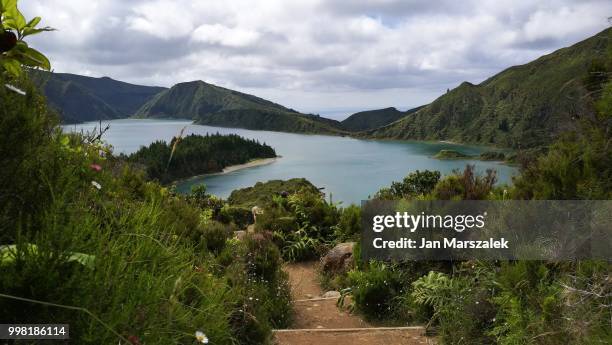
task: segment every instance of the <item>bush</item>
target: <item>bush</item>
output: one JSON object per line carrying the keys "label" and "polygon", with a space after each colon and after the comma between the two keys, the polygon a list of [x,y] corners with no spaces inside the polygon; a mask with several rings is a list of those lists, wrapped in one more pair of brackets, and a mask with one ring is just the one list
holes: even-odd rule
{"label": "bush", "polygon": [[384,263],[373,261],[368,265],[366,270],[362,271],[354,270],[349,272],[349,278],[352,289],[352,294],[356,309],[365,315],[369,319],[381,320],[389,318],[391,312],[394,308],[395,300],[404,293],[401,273]]}
{"label": "bush", "polygon": [[281,270],[280,254],[277,247],[269,240],[270,235],[258,234],[248,234],[243,241],[232,240],[219,256],[218,261],[226,268],[219,274],[226,277],[239,302],[235,306],[230,321],[234,333],[241,342],[247,344],[256,344],[267,343],[270,339],[270,329],[275,328],[285,328],[290,324],[292,316],[290,289],[286,273]]}
{"label": "bush", "polygon": [[234,229],[232,226],[224,224],[214,221],[210,221],[205,224],[201,226],[201,237],[202,241],[207,249],[212,252],[218,254],[225,248],[226,242],[233,234]]}
{"label": "bush", "polygon": [[432,194],[435,199],[440,200],[453,200],[457,199],[466,200],[481,200],[489,198],[497,179],[495,170],[488,169],[483,177],[475,173],[475,167],[468,164],[462,173],[456,171],[439,182],[433,190]]}
{"label": "bush", "polygon": [[493,341],[486,333],[495,319],[495,310],[490,301],[492,290],[477,284],[479,275],[473,274],[466,277],[462,276],[450,277],[444,273],[432,271],[412,283],[413,290],[410,295],[414,304],[433,308],[433,319],[439,326],[439,334],[444,344],[489,344]]}
{"label": "bush", "polygon": [[361,231],[361,208],[355,205],[350,205],[350,206],[341,210],[340,218],[338,223],[337,230],[335,236],[337,241],[342,242],[346,241],[350,239],[356,239]]}
{"label": "bush", "polygon": [[248,251],[247,268],[250,273],[267,281],[274,281],[276,278],[281,267],[281,257],[279,249],[271,240],[271,233],[258,233],[249,235],[244,239]]}
{"label": "bush", "polygon": [[252,212],[250,209],[243,207],[237,207],[226,205],[224,205],[220,210],[216,219],[221,222],[228,224],[231,223],[235,224],[239,229],[244,229],[250,224],[254,223]]}
{"label": "bush", "polygon": [[404,178],[402,182],[392,182],[390,188],[382,188],[375,196],[376,199],[391,199],[412,198],[430,193],[439,181],[441,175],[439,171],[428,171],[430,170],[420,171],[418,170],[411,173]]}
{"label": "bush", "polygon": [[457,175],[449,175],[440,181],[435,187],[432,193],[433,198],[437,200],[453,200],[460,199],[464,193],[464,187],[460,179]]}

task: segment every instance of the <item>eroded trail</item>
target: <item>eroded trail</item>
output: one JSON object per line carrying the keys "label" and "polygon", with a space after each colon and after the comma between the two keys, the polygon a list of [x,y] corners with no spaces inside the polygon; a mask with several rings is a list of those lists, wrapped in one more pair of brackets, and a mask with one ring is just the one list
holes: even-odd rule
{"label": "eroded trail", "polygon": [[335,345],[355,343],[393,345],[397,344],[408,345],[433,344],[432,340],[424,336],[424,327],[374,327],[356,315],[352,314],[348,311],[337,307],[337,297],[324,297],[325,293],[321,289],[318,281],[315,262],[287,264],[283,269],[288,273],[292,291],[292,296],[294,301],[295,321],[290,329],[278,330],[274,332],[275,343],[279,345]]}

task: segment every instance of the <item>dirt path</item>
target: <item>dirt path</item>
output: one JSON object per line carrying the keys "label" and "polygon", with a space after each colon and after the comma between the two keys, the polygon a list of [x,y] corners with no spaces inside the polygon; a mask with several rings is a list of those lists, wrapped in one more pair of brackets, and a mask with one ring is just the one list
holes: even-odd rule
{"label": "dirt path", "polygon": [[432,339],[423,336],[425,330],[421,327],[374,327],[357,316],[344,309],[338,308],[336,304],[338,298],[321,298],[324,294],[318,282],[315,262],[288,264],[283,269],[288,273],[294,302],[295,319],[290,329],[274,331],[274,340],[277,345],[332,345],[349,344],[359,342],[363,344],[400,345],[410,345],[433,344]]}

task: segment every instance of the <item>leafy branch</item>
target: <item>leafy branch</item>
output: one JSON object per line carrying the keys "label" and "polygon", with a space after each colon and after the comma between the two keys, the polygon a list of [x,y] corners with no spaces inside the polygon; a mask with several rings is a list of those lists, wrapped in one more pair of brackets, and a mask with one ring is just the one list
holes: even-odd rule
{"label": "leafy branch", "polygon": [[26,66],[32,68],[40,68],[46,70],[51,70],[50,62],[46,56],[28,45],[24,39],[29,36],[48,31],[53,31],[54,29],[50,27],[37,27],[41,21],[41,17],[35,17],[28,22],[17,6],[17,0],[0,0],[0,73],[6,73],[16,77],[20,75],[22,71],[22,66]]}

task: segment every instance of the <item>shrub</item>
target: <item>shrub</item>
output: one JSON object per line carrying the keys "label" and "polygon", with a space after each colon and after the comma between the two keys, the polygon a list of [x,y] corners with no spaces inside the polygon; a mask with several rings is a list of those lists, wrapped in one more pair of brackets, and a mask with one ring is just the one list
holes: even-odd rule
{"label": "shrub", "polygon": [[367,318],[377,320],[388,319],[394,307],[395,299],[403,294],[403,287],[401,273],[384,263],[380,262],[372,261],[368,265],[366,270],[362,271],[354,270],[349,272],[349,279],[351,284],[353,297],[356,309],[364,314]]}
{"label": "shrub", "polygon": [[224,205],[220,210],[216,219],[219,221],[227,224],[232,223],[236,225],[240,229],[244,229],[250,224],[254,223],[252,212],[250,209],[243,207],[237,207],[226,205]]}
{"label": "shrub", "polygon": [[441,176],[439,171],[428,171],[430,170],[420,171],[418,170],[411,173],[404,178],[402,182],[392,182],[390,188],[383,188],[376,194],[375,198],[380,199],[390,199],[411,198],[430,193],[439,181]]}
{"label": "shrub", "polygon": [[337,230],[335,236],[337,241],[343,242],[350,239],[354,239],[360,234],[361,228],[361,208],[355,205],[350,205],[350,206],[341,210],[340,218],[338,223]]}
{"label": "shrub", "polygon": [[491,291],[477,284],[474,275],[468,277],[458,276],[452,277],[440,272],[432,271],[412,283],[413,290],[410,295],[415,304],[433,308],[433,315],[430,323],[437,322],[439,326],[439,334],[444,344],[490,344],[491,340],[486,333],[494,320],[495,310],[490,302]]}
{"label": "shrub", "polygon": [[232,226],[224,224],[214,221],[210,221],[201,226],[201,239],[207,249],[212,252],[217,254],[221,252],[225,247],[227,239],[231,237],[233,233],[234,229]]}
{"label": "shrub", "polygon": [[281,266],[281,257],[279,249],[271,240],[271,233],[257,233],[248,235],[244,240],[248,251],[247,268],[249,272],[267,281],[275,281]]}
{"label": "shrub", "polygon": [[435,187],[432,193],[433,197],[437,200],[452,200],[461,198],[464,193],[464,187],[460,179],[457,175],[449,175],[440,181]]}
{"label": "shrub", "polygon": [[497,180],[495,170],[488,169],[483,177],[475,173],[475,167],[468,164],[462,173],[457,172],[457,171],[438,182],[432,192],[432,196],[438,200],[453,200],[457,199],[466,200],[481,200],[489,198],[491,192]]}

